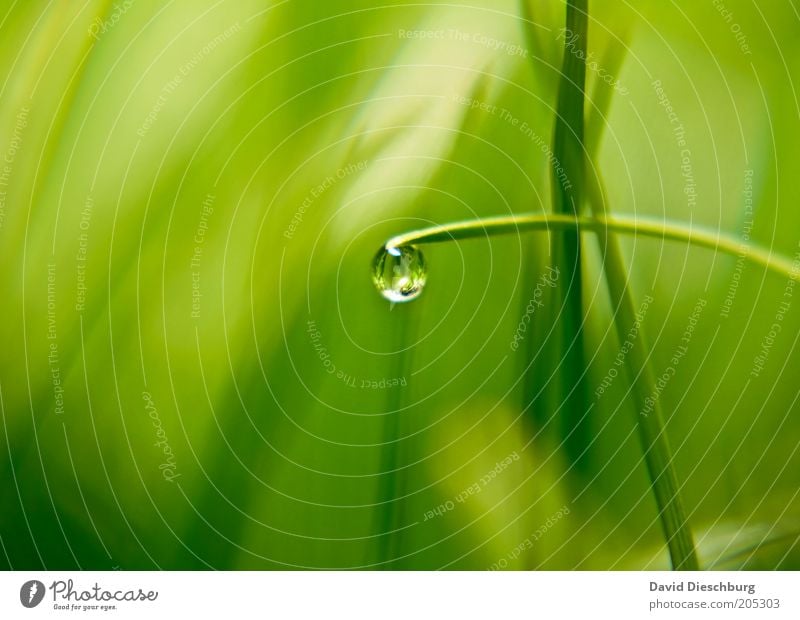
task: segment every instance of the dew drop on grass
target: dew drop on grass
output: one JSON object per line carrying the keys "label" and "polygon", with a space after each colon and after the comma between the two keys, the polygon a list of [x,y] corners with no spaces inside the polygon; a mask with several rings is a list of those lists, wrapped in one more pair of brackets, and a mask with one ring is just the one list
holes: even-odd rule
{"label": "dew drop on grass", "polygon": [[396,303],[411,301],[420,295],[425,285],[427,276],[425,260],[421,251],[414,246],[404,246],[400,247],[382,247],[376,255],[373,264],[373,280],[376,287],[383,296],[390,301]]}

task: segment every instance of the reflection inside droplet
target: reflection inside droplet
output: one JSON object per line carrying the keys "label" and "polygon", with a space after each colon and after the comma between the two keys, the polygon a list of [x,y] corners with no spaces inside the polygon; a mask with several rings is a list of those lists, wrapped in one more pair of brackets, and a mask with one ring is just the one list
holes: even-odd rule
{"label": "reflection inside droplet", "polygon": [[414,246],[403,246],[401,247],[382,247],[376,255],[373,264],[373,280],[378,291],[389,301],[397,303],[411,301],[420,295],[425,285],[427,275],[425,261],[421,251]]}

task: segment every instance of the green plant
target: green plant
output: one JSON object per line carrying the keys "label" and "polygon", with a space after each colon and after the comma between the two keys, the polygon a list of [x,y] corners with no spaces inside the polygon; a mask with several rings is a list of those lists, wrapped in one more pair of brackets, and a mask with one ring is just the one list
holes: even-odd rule
{"label": "green plant", "polygon": [[[672,383],[660,393],[676,471],[700,562],[705,569],[796,569],[800,564],[800,401],[797,397],[799,298],[784,312],[785,293],[800,274],[797,100],[794,77],[800,72],[800,39],[793,3],[725,0],[731,24],[710,3],[590,2],[588,51],[628,92],[618,92],[587,65],[584,105],[573,108],[572,127],[584,130],[583,184],[568,191],[582,203],[556,213],[551,162],[564,54],[565,0],[495,0],[464,3],[285,2],[196,0],[189,6],[140,4],[8,2],[0,22],[4,87],[0,88],[0,280],[4,293],[0,365],[0,565],[19,570],[64,569],[489,569],[666,569],[670,561],[637,432],[635,396],[616,333],[624,318],[605,272],[611,236],[620,244],[651,367],[660,379],[699,296],[708,303]],[[390,306],[364,274],[378,246],[400,232],[471,219],[471,241],[413,245],[429,260],[422,301]],[[678,147],[651,81],[658,78],[679,115],[693,156],[698,202],[687,206]],[[519,346],[509,346],[540,280],[556,262],[562,272],[554,287],[547,286]],[[570,287],[563,247],[580,230],[581,289]],[[755,378],[750,372],[779,310],[782,330]],[[565,327],[576,296],[582,296],[583,331]],[[479,481],[508,457],[511,464],[484,489]],[[620,375],[601,396],[595,390],[611,368]],[[516,216],[505,237],[492,215]],[[565,121],[560,149],[578,145]],[[751,44],[746,54],[730,30],[734,23]],[[559,361],[580,354],[584,359],[573,367]],[[591,409],[563,405],[590,398]],[[468,234],[451,227],[440,240]],[[477,483],[482,492],[456,500]]]}
{"label": "green plant", "polygon": [[[617,337],[621,341],[636,321],[636,306],[628,285],[629,279],[616,234],[623,233],[683,242],[738,256],[742,243],[734,237],[672,221],[648,221],[641,218],[608,215],[605,193],[599,175],[586,175],[585,119],[586,57],[588,33],[588,0],[567,0],[565,45],[558,94],[553,143],[552,188],[552,214],[529,214],[479,219],[432,227],[399,235],[388,240],[376,259],[382,272],[388,265],[395,271],[395,278],[376,278],[376,286],[394,301],[403,301],[404,289],[409,290],[408,299],[415,299],[425,284],[425,262],[415,245],[419,244],[533,231],[546,231],[551,234],[553,265],[563,270],[570,285],[560,287],[559,305],[564,315],[557,318],[565,367],[555,388],[568,424],[580,425],[588,400],[585,396],[582,344],[583,302],[581,295],[581,232],[593,232],[598,240],[604,257],[603,267],[609,295],[612,302]],[[656,383],[647,353],[646,337],[642,329],[637,329],[625,364],[638,414],[638,431],[656,504],[674,570],[697,570],[699,566],[691,531],[681,499],[660,403],[656,401],[647,407],[649,396],[654,393]],[[748,260],[789,278],[794,278],[792,261],[757,246],[749,251]],[[596,145],[602,130],[601,119],[610,99],[605,95],[596,109],[594,139]],[[584,203],[589,205],[592,216],[580,215]],[[403,264],[414,256],[415,270]],[[527,0],[522,0],[523,14],[529,15]]]}
{"label": "green plant", "polygon": [[[391,250],[398,248],[413,248],[415,244],[423,244],[533,231],[582,233],[593,232],[607,248],[607,262],[605,266],[610,294],[619,303],[616,319],[618,337],[622,337],[635,322],[635,308],[625,285],[627,280],[618,248],[612,246],[615,233],[637,234],[663,240],[683,242],[736,256],[741,252],[738,239],[709,230],[688,227],[676,222],[661,222],[622,217],[522,214],[517,216],[487,218],[431,227],[398,235],[386,241],[384,252],[391,257]],[[642,444],[665,536],[675,570],[697,570],[698,565],[686,519],[679,500],[677,481],[671,463],[672,459],[664,430],[660,409],[656,403],[648,414],[640,413],[639,426]],[[644,337],[641,328],[638,332],[640,340],[632,347],[627,367],[634,389],[634,395],[640,412],[644,410],[646,401],[654,390],[655,382],[641,341]],[[788,278],[793,277],[794,267],[789,258],[777,256],[763,248],[753,247],[748,255],[749,261]],[[397,273],[406,274],[400,268]]]}

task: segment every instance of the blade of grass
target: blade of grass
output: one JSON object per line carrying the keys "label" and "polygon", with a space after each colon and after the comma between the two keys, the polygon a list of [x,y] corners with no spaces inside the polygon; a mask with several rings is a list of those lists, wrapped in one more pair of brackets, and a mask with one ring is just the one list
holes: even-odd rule
{"label": "blade of grass", "polygon": [[[591,104],[587,112],[585,135],[585,144],[587,152],[587,162],[593,162],[596,158],[602,136],[605,130],[608,113],[616,88],[604,80],[595,80],[591,93],[590,100]],[[602,61],[605,74],[613,76],[619,76],[628,51],[629,32],[626,28],[614,33]]]}
{"label": "blade of grass", "polygon": [[[554,262],[566,275],[569,287],[558,287],[563,314],[557,318],[564,367],[559,374],[559,394],[565,407],[564,436],[577,438],[564,446],[572,461],[580,466],[582,461],[577,455],[587,453],[589,427],[575,417],[586,409],[582,326],[583,313],[581,293],[580,211],[584,196],[586,154],[584,148],[584,116],[588,23],[588,0],[567,0],[564,55],[558,93],[554,138],[552,179],[554,215],[569,214],[574,216],[575,229],[553,239]],[[674,569],[697,569],[698,565],[693,541],[679,497],[677,481],[660,411],[655,408],[650,415],[640,416],[637,425],[665,537]],[[614,323],[619,339],[635,322],[635,308],[628,287],[627,271],[615,237],[607,229],[604,235],[599,235],[605,258],[603,265],[612,301],[616,308]],[[626,367],[630,376],[637,410],[643,411],[645,402],[654,391],[655,382],[648,360],[644,338],[640,330],[633,348],[637,353],[626,356]],[[591,200],[594,215],[603,215],[605,201]]]}
{"label": "blade of grass", "polygon": [[[559,88],[554,148],[556,161],[561,163],[572,186],[568,190],[554,172],[554,208],[555,212],[579,214],[585,180],[584,114],[588,25],[588,0],[567,0],[567,10],[563,67]],[[697,569],[697,561],[693,542],[679,498],[677,480],[671,463],[672,459],[659,409],[655,409],[650,415],[640,417],[637,425],[639,430],[649,474],[660,513],[662,525],[674,568]],[[635,307],[629,290],[627,272],[615,237],[608,231],[599,236],[605,259],[603,264],[610,295],[617,310],[613,316],[619,339],[635,322]],[[585,398],[582,378],[585,365],[582,354],[580,278],[569,278],[578,284],[578,289],[566,298],[567,314],[562,333],[564,341],[574,332],[576,345],[566,350],[578,349],[565,359],[569,366],[568,381],[577,381],[567,403],[567,412],[584,412]],[[640,331],[634,346],[637,354],[626,356],[626,364],[632,383],[635,402],[639,411],[644,411],[643,403],[654,391],[654,378],[648,362],[644,339]],[[567,260],[562,265],[568,275],[580,275],[580,233],[578,229],[573,235],[565,235],[562,260]],[[605,202],[590,201],[595,215],[603,214]],[[575,429],[580,441],[586,445],[586,430]],[[574,423],[570,415],[563,418],[569,423]]]}
{"label": "blade of grass", "polygon": [[[519,215],[482,218],[423,228],[390,238],[385,244],[387,248],[481,238],[532,231],[556,231],[571,230],[583,233],[615,233],[629,235],[639,235],[665,241],[679,242],[727,254],[739,258],[742,250],[741,240],[733,235],[698,226],[688,227],[677,221],[619,215],[609,216],[579,216],[529,213]],[[797,277],[797,267],[791,258],[777,254],[763,247],[750,245],[744,260],[787,278]],[[594,190],[589,183],[590,199]]]}
{"label": "blade of grass", "polygon": [[[639,416],[637,425],[649,475],[659,511],[664,536],[668,546],[674,570],[698,570],[699,566],[689,525],[680,497],[678,481],[672,462],[673,458],[665,430],[660,402],[654,403],[649,414],[645,414],[647,401],[656,390],[655,377],[648,359],[648,348],[643,326],[636,330],[630,330],[636,322],[636,309],[630,289],[627,271],[618,241],[613,231],[607,229],[597,236],[600,244],[607,284],[614,312],[614,323],[619,339],[627,332],[634,342],[625,359],[625,367],[631,384],[634,403]],[[605,211],[605,202],[603,193],[598,181],[597,189],[591,192],[594,199],[590,201],[593,213],[601,216]]]}
{"label": "blade of grass", "polygon": [[[380,502],[376,511],[376,527],[379,535],[376,551],[376,561],[381,570],[391,570],[398,555],[401,513],[396,499],[401,493],[401,456],[398,441],[401,426],[400,420],[406,400],[406,392],[411,382],[404,386],[389,387],[386,396],[386,404],[384,429],[378,495]],[[413,322],[417,319],[410,315],[411,308],[398,303],[390,309],[397,326],[393,331],[395,342],[392,377],[410,377],[413,349],[409,347],[411,333],[415,332]]]}
{"label": "blade of grass", "polygon": [[[654,404],[649,414],[644,414],[649,396],[655,392],[655,377],[648,359],[648,349],[645,329],[631,330],[636,321],[636,308],[630,288],[627,270],[616,234],[607,228],[598,238],[603,258],[603,266],[612,306],[615,327],[619,340],[626,332],[633,337],[633,344],[624,364],[632,389],[632,394],[638,417],[637,426],[649,476],[655,497],[664,536],[670,553],[673,570],[697,570],[699,566],[692,535],[680,496],[677,477],[672,463],[673,457],[666,433],[660,400]],[[595,88],[595,94],[600,99],[595,101],[589,137],[593,155],[587,154],[587,161],[597,152],[606,124],[605,120],[611,100],[612,89],[603,83]],[[608,211],[602,180],[596,167],[593,174],[589,175],[588,202],[594,217],[604,217]],[[613,54],[607,56],[606,64],[613,73],[619,75],[625,50],[623,45]]]}
{"label": "blade of grass", "polygon": [[709,568],[717,570],[747,570],[747,565],[756,558],[757,554],[767,548],[777,545],[787,546],[789,551],[800,542],[800,530],[779,533],[766,537],[761,540],[741,549],[733,551],[713,561]]}
{"label": "blade of grass", "polygon": [[[628,278],[615,233],[638,234],[666,241],[676,241],[725,253],[735,257],[741,257],[741,242],[738,238],[712,230],[696,227],[689,228],[677,222],[615,216],[596,215],[592,217],[548,214],[526,214],[478,219],[431,227],[399,235],[388,240],[385,245],[390,248],[408,245],[442,242],[532,231],[549,232],[571,230],[578,234],[585,232],[596,233],[605,252],[604,266],[611,297],[617,309],[614,318],[617,334],[630,333],[629,328],[635,322],[635,309],[627,284]],[[671,452],[664,430],[663,419],[659,408],[654,408],[650,414],[639,416],[638,427],[666,541],[669,549],[673,567],[677,570],[695,570],[699,568],[692,538],[679,497],[677,481],[672,464]],[[647,346],[641,327],[633,347],[626,358],[626,370],[630,376],[637,410],[642,412],[645,400],[656,390],[653,375],[647,359]],[[776,255],[767,249],[756,246],[748,248],[745,259],[786,278],[797,278],[797,264],[787,257]],[[598,179],[590,178],[588,195],[594,212],[605,211],[604,193]]]}
{"label": "blade of grass", "polygon": [[[552,359],[561,359],[561,366],[556,373],[558,389],[556,394],[563,413],[561,417],[564,446],[571,463],[584,470],[590,442],[589,418],[584,415],[588,402],[585,381],[586,364],[583,343],[582,256],[579,231],[569,230],[553,238],[553,266],[560,269],[567,284],[556,288],[560,315],[557,319],[557,353]],[[585,57],[587,41],[588,0],[567,0],[565,43],[558,91],[553,143],[553,158],[551,171],[553,213],[579,215],[583,200],[585,178],[584,129],[585,64],[579,59]]]}

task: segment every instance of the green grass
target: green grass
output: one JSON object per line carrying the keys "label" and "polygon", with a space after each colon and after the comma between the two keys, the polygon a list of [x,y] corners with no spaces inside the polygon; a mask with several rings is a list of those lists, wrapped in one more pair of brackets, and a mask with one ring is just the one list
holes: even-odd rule
{"label": "green grass", "polygon": [[[653,479],[670,463],[676,476],[659,501],[668,508],[678,486],[702,568],[799,568],[800,472],[796,293],[757,377],[750,374],[797,270],[800,189],[795,75],[800,74],[800,39],[792,3],[725,2],[751,44],[744,54],[725,20],[710,3],[589,3],[587,52],[628,90],[622,95],[575,61],[560,37],[568,5],[564,0],[379,5],[361,0],[168,4],[157,8],[136,2],[95,40],[89,29],[118,10],[109,3],[9,2],[0,11],[0,279],[4,297],[0,336],[0,566],[21,569],[258,569],[302,568],[483,569],[505,563],[509,569],[667,569],[671,555],[688,558],[687,546],[675,548],[683,518],[658,506],[638,432],[643,375],[616,365],[632,302],[653,297],[630,366],[663,374],[699,298],[707,302],[689,348],[659,401],[672,454],[653,465]],[[410,242],[416,233],[430,270],[420,299],[391,309],[370,281],[370,262],[382,242]],[[688,205],[675,134],[651,84],[659,79],[686,131],[698,201]],[[552,296],[526,320],[532,288],[555,260],[563,270]],[[570,167],[571,189],[553,183],[552,156]],[[167,438],[179,478],[165,480],[161,432]],[[611,368],[621,373],[599,399],[594,391]],[[399,31],[445,31],[439,38],[401,36]],[[513,551],[543,528],[547,532],[517,556]],[[519,350],[510,346],[520,325],[528,326]],[[582,3],[574,2],[571,26],[580,28]],[[508,467],[481,484],[511,454]],[[644,444],[663,435],[650,428]],[[666,538],[659,513],[670,519]]]}
{"label": "green grass", "polygon": [[[563,161],[568,177],[576,184],[568,204],[576,215],[580,212],[585,194],[586,160],[584,140],[585,85],[588,30],[588,0],[578,0],[567,4],[564,62],[559,92],[554,149],[557,159]],[[680,570],[698,570],[698,564],[691,532],[679,494],[678,482],[673,465],[673,457],[666,434],[660,406],[657,402],[650,414],[640,413],[637,423],[649,474],[673,568]],[[603,266],[614,313],[617,336],[620,342],[636,322],[636,306],[628,286],[629,278],[619,245],[614,235],[608,231],[599,237],[603,258]],[[643,413],[648,399],[655,390],[655,379],[648,360],[644,331],[636,330],[636,341],[624,360],[637,409]],[[570,378],[577,378],[579,389],[583,384],[582,359],[568,361],[576,367]],[[590,205],[595,215],[606,215],[606,202],[592,201]],[[555,212],[565,212],[566,196],[558,196],[555,202]],[[572,407],[566,411],[584,411],[583,402],[568,403]],[[582,318],[582,302],[579,298],[573,302],[577,307],[576,318]],[[579,247],[580,238],[570,240],[570,246]],[[575,251],[576,264],[580,270],[580,255]],[[580,337],[577,345],[583,345]]]}

